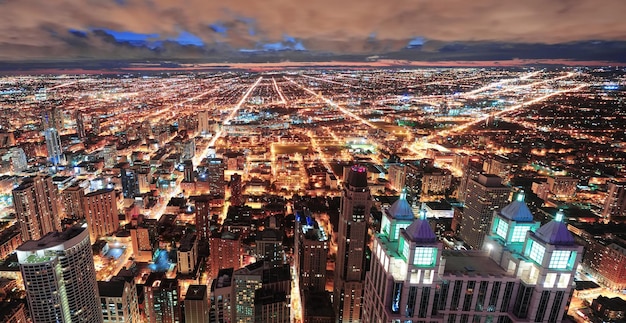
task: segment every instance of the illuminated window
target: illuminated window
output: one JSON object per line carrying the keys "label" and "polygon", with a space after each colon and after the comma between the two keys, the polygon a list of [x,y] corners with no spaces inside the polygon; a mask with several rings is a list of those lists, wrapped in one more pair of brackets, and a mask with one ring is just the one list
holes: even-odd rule
{"label": "illuminated window", "polygon": [[424,247],[416,247],[415,252],[413,264],[416,265],[429,266],[434,264],[435,253],[435,249],[434,248]]}
{"label": "illuminated window", "polygon": [[538,264],[542,264],[545,251],[545,247],[535,242],[533,242],[531,246],[529,257]]}
{"label": "illuminated window", "polygon": [[408,261],[409,258],[410,244],[405,242],[405,241],[402,237],[400,240],[400,245],[402,249],[402,254],[404,258]]}
{"label": "illuminated window", "polygon": [[502,220],[499,220],[497,226],[496,230],[496,234],[502,238],[505,239],[507,238],[508,224],[508,223]]}
{"label": "illuminated window", "polygon": [[529,229],[528,227],[524,226],[516,226],[513,231],[512,237],[511,238],[511,242],[524,242],[525,238],[526,238],[526,234]]}
{"label": "illuminated window", "polygon": [[565,274],[561,274],[559,278],[559,281],[557,285],[558,288],[567,288],[570,283],[571,275],[572,274],[567,273]]}
{"label": "illuminated window", "polygon": [[557,274],[555,273],[548,273],[545,279],[544,284],[544,288],[553,288],[557,278]]}
{"label": "illuminated window", "polygon": [[552,253],[552,256],[549,264],[549,268],[554,269],[564,269],[568,268],[568,263],[570,258],[571,252],[572,251],[556,250]]}

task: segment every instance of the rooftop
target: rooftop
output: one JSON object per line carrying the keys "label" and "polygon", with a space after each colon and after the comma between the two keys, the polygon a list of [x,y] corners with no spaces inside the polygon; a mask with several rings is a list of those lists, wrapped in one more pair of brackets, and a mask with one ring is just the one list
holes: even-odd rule
{"label": "rooftop", "polygon": [[449,274],[483,275],[507,276],[507,272],[494,261],[488,257],[487,253],[480,251],[460,251],[444,250],[443,254],[446,260],[444,273]]}
{"label": "rooftop", "polygon": [[205,285],[190,285],[187,290],[185,298],[185,300],[204,300],[207,296],[207,286]]}

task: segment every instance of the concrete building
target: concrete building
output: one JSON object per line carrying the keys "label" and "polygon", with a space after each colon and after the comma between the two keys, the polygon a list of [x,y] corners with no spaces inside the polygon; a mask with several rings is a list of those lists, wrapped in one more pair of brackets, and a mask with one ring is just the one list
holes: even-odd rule
{"label": "concrete building", "polygon": [[356,322],[361,321],[363,289],[365,274],[368,267],[365,259],[367,244],[369,240],[367,223],[369,222],[372,199],[368,185],[366,168],[355,164],[348,172],[344,180],[340,210],[339,226],[337,234],[338,247],[334,281],[334,305],[337,321],[342,322]]}
{"label": "concrete building", "polygon": [[239,234],[236,234],[226,231],[209,239],[209,246],[210,250],[209,261],[209,271],[210,277],[216,277],[221,269],[230,268],[235,268],[237,269],[241,267],[242,255],[242,247]]}
{"label": "concrete building", "polygon": [[146,323],[177,323],[181,322],[181,308],[179,300],[179,290],[178,281],[175,279],[164,278],[164,273],[160,273],[152,272],[148,277],[144,286],[145,307]]}
{"label": "concrete building", "polygon": [[44,131],[44,136],[47,150],[48,154],[48,161],[54,165],[65,164],[65,158],[63,153],[63,149],[58,131],[54,128],[49,128]]}
{"label": "concrete building", "polygon": [[315,219],[307,211],[296,211],[295,246],[295,252],[294,250],[296,269],[298,276],[301,294],[307,291],[324,291],[326,283],[326,269],[329,246],[328,237],[323,228],[320,227]]}
{"label": "concrete building", "polygon": [[619,219],[626,216],[626,182],[609,181],[607,184],[608,193],[607,196],[602,213],[603,217],[608,220],[615,219]]}
{"label": "concrete building", "polygon": [[224,176],[224,172],[226,168],[226,165],[223,159],[219,158],[209,158],[206,167],[206,180],[209,186],[209,191],[211,195],[216,195],[225,196],[225,186],[226,184]]}
{"label": "concrete building", "polygon": [[401,213],[388,212],[384,215],[391,230],[377,234],[374,240],[371,269],[367,275],[364,302],[363,322],[470,322],[561,322],[573,288],[574,275],[583,248],[577,244],[560,217],[539,228],[530,211],[523,201],[517,200],[496,213],[483,249],[479,251],[459,251],[445,250],[432,231],[425,217],[421,216],[405,228],[396,228],[406,216]]}
{"label": "concrete building", "polygon": [[116,232],[119,228],[119,217],[117,207],[116,192],[111,189],[104,189],[89,193],[83,196],[83,202],[85,218],[86,218],[92,243],[96,241],[99,238]]}
{"label": "concrete building", "polygon": [[470,179],[468,185],[465,206],[461,221],[460,237],[471,249],[478,249],[482,248],[484,238],[492,219],[493,212],[505,206],[508,202],[511,189],[501,184],[503,179],[495,175],[482,174],[475,180]]}
{"label": "concrete building", "polygon": [[38,175],[24,179],[22,183],[12,191],[14,207],[21,230],[23,241],[36,240],[51,232],[60,230],[60,221],[58,207],[57,187],[54,185],[50,176],[44,176]]}
{"label": "concrete building", "polygon": [[198,241],[197,237],[195,233],[191,232],[186,234],[181,238],[179,246],[177,250],[177,267],[178,273],[183,274],[190,274],[195,272],[198,261]]}
{"label": "concrete building", "polygon": [[286,256],[283,247],[284,231],[271,228],[266,228],[262,231],[257,232],[255,239],[255,248],[254,253],[258,261],[259,260],[263,260],[271,266],[276,267],[281,266],[286,263]]}
{"label": "concrete building", "polygon": [[207,285],[190,285],[187,290],[185,297],[184,304],[184,312],[185,322],[200,322],[204,323],[209,322],[209,307],[207,289]]}
{"label": "concrete building", "polygon": [[211,285],[210,304],[209,321],[210,323],[233,322],[233,311],[235,306],[233,292],[233,268],[220,269],[219,272],[212,281]]}
{"label": "concrete building", "polygon": [[116,276],[109,281],[98,281],[98,286],[103,318],[105,323],[116,323],[120,322],[131,323],[142,323],[142,318],[139,311],[136,285],[133,278],[128,279]]}
{"label": "concrete building", "polygon": [[83,198],[85,194],[85,189],[79,185],[75,184],[61,191],[60,195],[65,217],[67,218],[80,219],[85,219],[85,210],[83,204]]}
{"label": "concrete building", "polygon": [[469,180],[477,180],[482,171],[482,164],[478,159],[474,160],[470,159],[463,167],[463,175],[461,179],[457,193],[457,197],[460,202],[465,202],[468,191]]}
{"label": "concrete building", "polygon": [[567,198],[575,196],[577,190],[577,186],[579,182],[579,180],[575,178],[567,176],[552,176],[547,178],[547,183],[549,187],[550,192],[557,198]]}
{"label": "concrete building", "polygon": [[62,232],[50,232],[38,240],[27,241],[17,249],[17,255],[26,291],[30,316],[34,323],[45,322],[61,322],[65,323],[78,322],[103,322],[95,271],[88,230],[85,225],[77,225]]}

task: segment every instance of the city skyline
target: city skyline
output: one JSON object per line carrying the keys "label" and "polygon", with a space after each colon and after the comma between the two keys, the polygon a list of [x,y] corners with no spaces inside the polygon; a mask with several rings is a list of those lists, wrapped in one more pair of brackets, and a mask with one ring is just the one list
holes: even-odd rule
{"label": "city skyline", "polygon": [[507,61],[516,59],[549,60],[602,61],[625,63],[626,24],[619,13],[626,11],[626,4],[618,0],[605,1],[600,4],[593,0],[544,2],[540,1],[489,0],[473,1],[401,1],[389,4],[376,1],[305,1],[287,2],[275,0],[268,2],[229,1],[228,3],[193,1],[182,4],[172,1],[123,0],[79,3],[71,1],[44,3],[34,0],[1,2],[0,9],[6,16],[0,23],[1,62],[64,62],[108,60],[120,61],[167,60],[190,60],[198,62],[335,61],[395,60],[452,62],[457,61]]}

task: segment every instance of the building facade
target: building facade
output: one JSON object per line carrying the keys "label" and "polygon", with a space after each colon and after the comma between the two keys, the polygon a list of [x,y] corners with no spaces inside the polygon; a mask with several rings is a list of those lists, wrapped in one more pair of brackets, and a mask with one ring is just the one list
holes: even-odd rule
{"label": "building facade", "polygon": [[355,165],[348,172],[344,181],[340,210],[339,226],[337,236],[338,249],[335,269],[333,299],[336,318],[339,322],[361,322],[363,287],[367,266],[365,257],[368,240],[368,224],[372,203],[372,199],[368,185],[366,167]]}
{"label": "building facade", "polygon": [[51,232],[60,230],[60,221],[58,207],[57,187],[52,183],[52,177],[39,175],[27,178],[16,188],[12,191],[14,205],[18,221],[20,225],[23,241],[36,240]]}
{"label": "building facade", "polygon": [[605,202],[602,214],[603,217],[608,220],[624,217],[626,216],[626,182],[609,181],[607,184],[608,193]]}
{"label": "building facade", "polygon": [[103,322],[96,275],[88,232],[86,226],[77,225],[62,232],[53,232],[49,233],[38,240],[27,241],[17,249],[17,255],[26,291],[30,316],[34,323],[47,322],[60,322],[64,323],[79,322]]}
{"label": "building facade", "polygon": [[111,189],[104,189],[89,193],[83,196],[84,213],[88,225],[91,241],[94,242],[99,238],[115,232],[119,229],[119,217],[117,209],[116,192]]}
{"label": "building facade", "polygon": [[328,236],[309,212],[301,211],[296,212],[295,245],[295,260],[301,293],[308,291],[324,291],[326,283],[326,269],[329,246]]}

